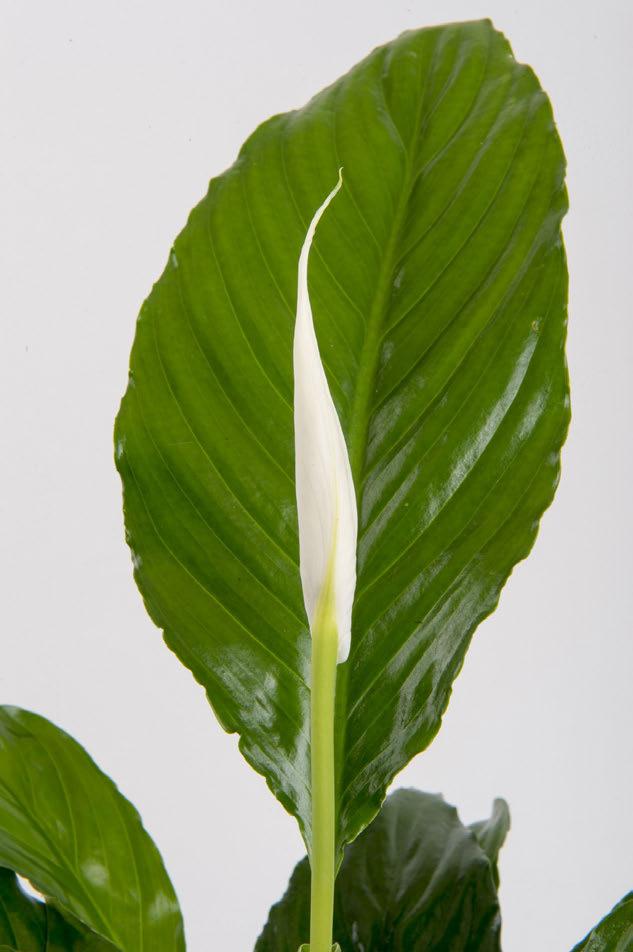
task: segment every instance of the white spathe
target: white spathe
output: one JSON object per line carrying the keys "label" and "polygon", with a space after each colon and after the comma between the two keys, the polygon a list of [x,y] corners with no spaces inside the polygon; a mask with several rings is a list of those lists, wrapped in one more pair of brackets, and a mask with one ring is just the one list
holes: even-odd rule
{"label": "white spathe", "polygon": [[297,310],[293,350],[294,388],[295,467],[300,549],[300,570],[305,606],[311,629],[320,595],[329,576],[332,585],[338,634],[338,662],[344,662],[349,654],[351,635],[351,617],[356,581],[357,511],[354,487],[347,447],[325,374],[315,332],[308,288],[308,257],[319,219],[343,184],[340,171],[338,183],[315,213],[308,229],[299,260]]}

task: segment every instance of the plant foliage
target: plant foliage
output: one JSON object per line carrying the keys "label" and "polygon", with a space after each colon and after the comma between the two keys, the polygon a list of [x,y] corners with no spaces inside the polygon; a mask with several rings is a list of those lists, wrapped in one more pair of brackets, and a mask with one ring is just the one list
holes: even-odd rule
{"label": "plant foliage", "polygon": [[513,565],[528,554],[559,479],[559,456],[570,416],[564,351],[567,279],[560,224],[567,206],[562,151],[547,98],[530,68],[516,63],[506,39],[483,20],[410,32],[380,48],[301,109],[268,119],[245,143],[234,166],[215,179],[174,244],[166,268],[140,312],[131,359],[129,384],[116,424],[116,456],[124,487],[126,524],[137,580],[148,610],[171,647],[204,687],[221,725],[240,734],[240,749],[299,823],[310,846],[309,706],[309,636],[300,587],[293,456],[292,353],[297,261],[308,223],[344,166],[344,187],[319,229],[312,252],[309,279],[317,338],[349,451],[359,506],[358,573],[350,656],[338,671],[336,779],[339,851],[375,816],[391,779],[436,733],[474,629],[494,608]]}
{"label": "plant foliage", "polygon": [[[78,743],[43,717],[12,707],[0,707],[0,868],[0,946],[18,944],[17,952],[29,952],[33,949],[70,949],[80,952],[104,952],[113,948],[121,952],[184,952],[184,932],[178,902],[157,849],[143,827],[138,814]],[[18,888],[11,870],[27,878],[47,899],[46,907],[25,897]],[[41,945],[42,932],[50,944]]]}
{"label": "plant foliage", "polygon": [[[506,803],[497,800],[490,820],[468,827],[461,824],[455,809],[444,802],[443,798],[411,790],[400,790],[388,797],[378,817],[347,849],[336,883],[334,935],[343,952],[481,952],[500,952],[500,914],[496,888],[498,852],[510,827]],[[307,857],[296,866],[283,899],[271,909],[269,920],[255,947],[255,952],[295,952],[309,931],[310,866]]]}

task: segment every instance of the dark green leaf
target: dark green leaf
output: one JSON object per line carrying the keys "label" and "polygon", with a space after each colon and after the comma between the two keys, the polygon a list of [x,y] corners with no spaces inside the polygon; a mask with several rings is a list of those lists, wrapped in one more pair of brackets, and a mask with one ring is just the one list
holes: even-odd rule
{"label": "dark green leaf", "polygon": [[75,741],[42,717],[11,707],[0,707],[0,864],[25,876],[60,910],[66,921],[76,919],[124,952],[180,952],[185,948],[182,922],[177,900],[157,849],[143,827],[136,811]]}
{"label": "dark green leaf", "polygon": [[45,907],[29,897],[20,889],[15,874],[10,870],[0,868],[0,950],[9,949],[24,952],[35,952],[46,948],[45,941],[46,932]]}
{"label": "dark green leaf", "polygon": [[77,922],[71,923],[65,920],[58,911],[49,905],[35,900],[25,894],[19,886],[15,874],[9,869],[0,869],[0,952],[117,952],[115,947]]}
{"label": "dark green leaf", "polygon": [[[97,935],[77,920],[72,918],[68,920],[56,910],[47,906],[46,911],[47,921],[46,944],[43,948],[48,952],[118,952],[119,948]],[[26,952],[26,950],[19,950],[19,952]],[[119,952],[125,952],[122,948]]]}
{"label": "dark green leaf", "polygon": [[629,892],[592,931],[589,935],[574,948],[571,952],[630,952],[633,948],[633,892]]}
{"label": "dark green leaf", "polygon": [[413,31],[376,51],[301,110],[277,116],[257,128],[230,169],[212,182],[207,196],[194,210],[139,317],[126,392],[116,426],[116,455],[124,486],[126,523],[137,579],[148,610],[173,650],[199,680],[224,728],[241,733],[241,751],[299,823],[310,844],[309,733],[309,640],[299,579],[293,455],[292,353],[297,260],[308,222],[344,167],[344,186],[319,228],[311,257],[310,284],[317,336],[348,446],[359,499],[358,581],[349,661],[338,669],[337,770],[339,845],[351,840],[376,814],[392,776],[432,741],[475,627],[494,608],[512,567],[530,551],[542,512],[553,499],[569,414],[565,348],[567,278],[559,223],[565,211],[564,158],[548,101],[531,69],[516,63],[505,38],[484,21]]}
{"label": "dark green leaf", "polygon": [[507,803],[502,799],[495,799],[493,806],[493,811],[491,817],[483,821],[478,821],[469,825],[477,838],[481,847],[489,858],[492,866],[495,884],[499,886],[498,861],[498,855],[510,829],[510,813]]}
{"label": "dark green leaf", "polygon": [[[469,828],[462,825],[455,810],[440,797],[402,789],[388,798],[376,820],[347,848],[336,884],[334,935],[345,952],[499,952],[500,915],[492,868],[503,840],[502,831],[508,829],[506,804],[497,800],[491,821],[497,829],[495,854],[491,860]],[[307,858],[296,866],[285,897],[271,909],[269,920],[255,947],[255,952],[294,952],[309,932],[310,869]]]}

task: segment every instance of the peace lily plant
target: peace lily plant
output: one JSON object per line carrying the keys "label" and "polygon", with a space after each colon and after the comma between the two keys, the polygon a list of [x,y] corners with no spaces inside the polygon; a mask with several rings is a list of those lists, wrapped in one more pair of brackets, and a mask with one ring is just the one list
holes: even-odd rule
{"label": "peace lily plant", "polygon": [[[569,416],[565,342],[567,275],[560,223],[567,207],[564,157],[548,100],[531,70],[515,62],[506,39],[483,20],[409,32],[377,50],[301,109],[269,119],[246,142],[233,166],[215,180],[174,244],[166,267],[140,312],[131,358],[129,384],[116,423],[115,446],[136,583],[166,642],[204,688],[221,726],[240,735],[240,751],[300,827],[308,851],[257,939],[256,952],[499,952],[498,854],[509,828],[508,807],[496,799],[490,819],[465,826],[443,798],[407,789],[385,796],[394,777],[436,734],[474,630],[495,607],[508,574],[534,543],[540,517],[554,496]],[[13,707],[0,708],[0,951],[183,952],[186,940],[179,905],[160,856],[135,810],[76,742],[42,717]],[[585,952],[633,948],[633,894],[627,895],[577,947]]]}

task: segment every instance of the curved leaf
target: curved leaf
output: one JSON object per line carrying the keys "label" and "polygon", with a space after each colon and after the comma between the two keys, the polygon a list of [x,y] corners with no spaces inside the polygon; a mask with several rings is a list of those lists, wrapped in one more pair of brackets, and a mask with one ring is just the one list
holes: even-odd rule
{"label": "curved leaf", "polygon": [[185,948],[182,922],[177,900],[157,849],[143,827],[137,812],[74,740],[43,717],[12,707],[0,707],[0,864],[28,878],[62,913],[64,918],[73,917],[124,952],[180,952]]}
{"label": "curved leaf", "polygon": [[310,838],[309,739],[309,638],[299,580],[292,421],[292,349],[297,263],[308,222],[344,167],[344,186],[319,228],[311,255],[309,281],[316,331],[330,387],[347,442],[359,505],[358,567],[350,657],[337,671],[337,773],[339,846],[350,840],[376,814],[392,776],[434,738],[475,627],[494,608],[511,568],[531,550],[541,514],[553,498],[569,413],[565,358],[566,268],[559,224],[566,208],[564,159],[548,101],[530,68],[515,63],[506,39],[484,20],[407,33],[375,52],[300,110],[271,118],[250,137],[233,166],[213,182],[175,243],[165,271],[141,310],[131,360],[129,385],[116,424],[116,455],[124,486],[126,525],[138,583],[149,612],[171,647],[199,680],[224,728],[241,733],[240,749]]}
{"label": "curved leaf", "polygon": [[79,923],[73,924],[65,920],[57,910],[26,895],[19,886],[15,874],[7,869],[0,869],[0,952],[116,952],[116,947],[99,937]]}
{"label": "curved leaf", "polygon": [[633,892],[629,892],[609,913],[571,952],[629,952],[633,947]]}
{"label": "curved leaf", "polygon": [[469,825],[469,829],[474,833],[481,847],[488,857],[491,863],[495,885],[499,887],[498,860],[498,855],[510,829],[510,814],[507,802],[499,798],[493,802],[493,811],[491,817],[483,821],[478,821]]}
{"label": "curved leaf", "polygon": [[[334,934],[343,952],[488,952],[499,952],[500,915],[492,867],[503,841],[500,834],[492,861],[469,828],[462,825],[455,809],[444,802],[442,798],[412,790],[400,790],[388,797],[378,817],[347,849],[336,884]],[[309,930],[310,869],[307,857],[296,866],[284,898],[272,908],[266,926],[255,947],[255,952],[294,952]]]}

